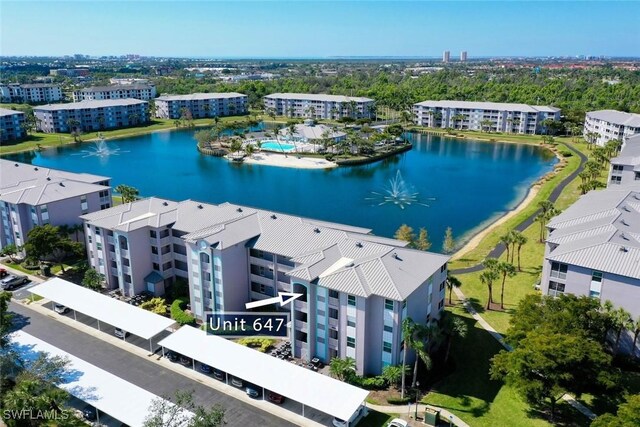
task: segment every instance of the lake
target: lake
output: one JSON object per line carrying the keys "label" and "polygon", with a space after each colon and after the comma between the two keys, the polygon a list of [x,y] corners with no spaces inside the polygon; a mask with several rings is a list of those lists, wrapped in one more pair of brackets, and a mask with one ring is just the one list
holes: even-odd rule
{"label": "lake", "polygon": [[[405,223],[417,230],[426,226],[435,251],[440,249],[446,227],[452,227],[454,236],[461,242],[523,200],[530,185],[551,170],[557,159],[548,151],[536,146],[494,142],[484,142],[418,134],[407,135],[414,145],[413,150],[373,164],[324,170],[310,170],[230,163],[226,159],[201,155],[197,150],[192,130],[175,130],[110,141],[107,145],[118,153],[106,157],[88,156],[86,151],[94,148],[93,142],[7,156],[12,159],[46,167],[111,176],[113,186],[125,184],[137,187],[143,196],[157,196],[175,200],[190,199],[211,203],[230,202],[324,220],[371,228],[376,235],[391,236],[401,224]],[[392,195],[394,189],[402,194]]]}

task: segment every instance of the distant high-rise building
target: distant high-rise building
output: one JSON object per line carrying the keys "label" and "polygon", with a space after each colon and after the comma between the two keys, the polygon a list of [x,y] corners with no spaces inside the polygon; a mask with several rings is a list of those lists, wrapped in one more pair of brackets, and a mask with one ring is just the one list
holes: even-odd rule
{"label": "distant high-rise building", "polygon": [[467,51],[461,51],[460,56],[460,61],[462,62],[466,62],[467,60]]}
{"label": "distant high-rise building", "polygon": [[450,51],[444,51],[442,60],[444,63],[448,63],[450,60]]}

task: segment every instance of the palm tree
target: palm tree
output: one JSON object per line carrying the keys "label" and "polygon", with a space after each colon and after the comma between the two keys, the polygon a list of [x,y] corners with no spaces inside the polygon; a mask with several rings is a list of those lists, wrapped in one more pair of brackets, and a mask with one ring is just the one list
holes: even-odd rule
{"label": "palm tree", "polygon": [[391,385],[397,388],[398,384],[401,380],[403,376],[405,376],[408,372],[407,367],[403,369],[402,365],[388,365],[383,368],[382,373],[382,377]]}
{"label": "palm tree", "polygon": [[[522,271],[521,264],[521,259],[520,254],[522,246],[523,246],[528,242],[528,238],[521,232],[517,231],[513,231],[513,242],[515,246],[516,244],[517,249],[517,253],[518,271]],[[512,261],[513,263],[513,258]]]}
{"label": "palm tree", "polygon": [[462,129],[462,122],[465,118],[466,117],[462,114],[456,114],[450,119],[452,119],[454,123],[454,127],[457,122],[460,122],[460,129]]}
{"label": "palm tree", "polygon": [[332,376],[342,381],[346,380],[356,373],[356,363],[354,359],[349,357],[344,359],[336,357],[331,359],[329,366],[329,370]]}
{"label": "palm tree", "polygon": [[247,144],[245,147],[245,153],[250,159],[255,152],[255,150],[256,150],[254,145],[252,144]]}
{"label": "palm tree", "polygon": [[491,131],[491,127],[493,123],[492,121],[488,119],[485,119],[480,122],[481,126],[481,128],[484,132],[485,128],[489,128],[489,132]]}
{"label": "palm tree", "polygon": [[442,334],[447,338],[447,346],[445,351],[444,362],[446,366],[450,353],[452,342],[455,337],[464,338],[468,331],[467,324],[459,317],[455,316],[449,312],[444,311],[438,321]]}
{"label": "palm tree", "polygon": [[406,110],[402,110],[404,111],[401,111],[400,116],[401,122],[406,123],[410,123],[413,116],[412,113]]}
{"label": "palm tree", "polygon": [[514,242],[513,233],[514,232],[510,231],[503,235],[499,239],[502,244],[504,244],[506,251],[506,258],[508,262],[509,260],[510,252],[510,248],[513,242]]}
{"label": "palm tree", "polygon": [[487,285],[489,295],[488,300],[486,305],[486,309],[489,310],[491,309],[491,305],[493,301],[492,287],[494,282],[499,279],[499,274],[495,270],[491,269],[485,269],[480,275],[480,279],[481,283]]}
{"label": "palm tree", "polygon": [[614,352],[618,352],[619,344],[623,330],[627,329],[628,330],[632,329],[634,326],[633,320],[628,312],[622,308],[618,308],[618,309],[612,312],[611,318],[612,324],[616,332],[616,339],[614,347]]}
{"label": "palm tree", "polygon": [[[402,368],[405,372],[408,368],[406,361],[408,351],[412,346],[412,341],[415,333],[416,325],[414,321],[409,317],[408,317],[403,320],[402,326],[403,346],[403,353]],[[401,384],[401,399],[404,399],[406,375],[403,374]]]}
{"label": "palm tree", "polygon": [[632,357],[635,357],[637,340],[640,335],[640,315],[633,323],[633,329],[634,335],[633,344],[631,348],[631,353]]}
{"label": "palm tree", "polygon": [[454,288],[459,288],[462,286],[462,282],[456,277],[451,275],[449,269],[447,272],[447,276],[446,283],[449,293],[449,305],[452,305],[452,292]]}
{"label": "palm tree", "polygon": [[122,198],[122,203],[128,203],[132,202],[136,200],[139,194],[139,190],[133,187],[124,184],[120,184],[114,188],[114,191],[120,194]]}
{"label": "palm tree", "polygon": [[496,269],[497,272],[502,275],[501,291],[500,298],[500,306],[503,311],[504,309],[504,293],[506,278],[508,277],[512,277],[516,275],[516,269],[511,263],[502,261],[497,264]]}
{"label": "palm tree", "polygon": [[338,108],[335,107],[335,106],[330,109],[331,118],[334,119],[336,119],[336,115],[337,116],[339,112]]}

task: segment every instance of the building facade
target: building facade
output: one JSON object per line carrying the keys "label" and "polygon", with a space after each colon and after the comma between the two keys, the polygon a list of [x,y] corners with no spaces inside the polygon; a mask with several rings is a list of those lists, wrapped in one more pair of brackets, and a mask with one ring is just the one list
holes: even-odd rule
{"label": "building facade", "polygon": [[2,102],[15,103],[28,103],[32,104],[58,102],[64,98],[60,87],[52,84],[39,83],[37,84],[28,84],[16,85],[12,84],[8,85],[0,85],[0,97]]}
{"label": "building facade", "polygon": [[232,93],[195,93],[187,95],[165,95],[161,96],[156,99],[156,115],[158,118],[173,119],[180,119],[186,111],[194,118],[220,117],[224,116],[243,115],[248,113],[248,96],[238,93],[230,92]]}
{"label": "building facade", "polygon": [[610,301],[617,307],[621,307],[631,313],[634,319],[640,316],[640,254],[640,185],[614,187],[599,191],[592,191],[583,196],[565,211],[551,220],[548,225],[549,234],[546,244],[541,284],[542,294],[556,296],[563,294],[585,295],[596,298],[602,302]]}
{"label": "building facade", "polygon": [[526,134],[537,134],[546,132],[544,121],[549,120],[560,121],[561,109],[547,106],[532,106],[524,104],[460,101],[424,101],[414,105],[413,109],[415,124],[435,128],[452,128],[464,130],[489,130],[493,132],[500,132]]}
{"label": "building facade", "polygon": [[618,140],[624,142],[627,138],[640,132],[640,114],[627,113],[613,110],[600,110],[586,113],[584,125],[584,133],[585,138],[591,138],[590,135],[594,135],[594,143],[601,146],[605,145],[608,140]]}
{"label": "building facade", "polygon": [[87,174],[78,174],[0,159],[0,213],[2,220],[0,231],[0,249],[10,243],[19,246],[24,244],[28,233],[34,226],[49,224],[56,226],[83,224],[80,215],[110,208],[112,204],[110,178]]}
{"label": "building facade", "polygon": [[148,102],[135,99],[86,101],[71,103],[40,106],[34,108],[34,113],[38,121],[38,129],[43,132],[50,133],[60,133],[77,131],[90,132],[138,125],[149,122]]}
{"label": "building facade", "polygon": [[608,180],[608,186],[613,186],[623,184],[636,184],[640,185],[640,134],[628,137],[624,143],[620,152],[617,157],[610,159],[610,168]]}
{"label": "building facade", "polygon": [[332,357],[354,357],[359,374],[378,374],[387,364],[398,364],[402,359],[402,321],[409,316],[419,324],[437,319],[444,307],[448,256],[404,248],[406,243],[369,234],[370,230],[229,204],[211,205],[188,200],[180,202],[149,198],[84,216],[90,264],[104,272],[109,288],[119,288],[126,296],[147,290],[160,295],[175,278],[181,277],[189,281],[191,310],[200,321],[204,320],[207,312],[244,311],[246,302],[274,297],[280,292],[295,292],[303,295],[281,310],[290,314],[292,325],[290,336],[295,355],[307,360],[317,357],[328,363]]}
{"label": "building facade", "polygon": [[345,117],[350,117],[354,119],[375,118],[375,102],[373,99],[361,97],[350,97],[339,95],[313,94],[293,93],[275,93],[264,97],[264,104],[265,110],[274,112],[278,116],[299,117],[317,119],[339,119]]}
{"label": "building facade", "polygon": [[74,102],[79,102],[83,101],[96,100],[136,99],[146,101],[153,100],[156,96],[156,90],[155,86],[147,84],[121,84],[117,85],[94,87],[90,87],[77,90],[73,92],[73,98]]}
{"label": "building facade", "polygon": [[12,141],[24,138],[26,135],[24,127],[25,115],[23,112],[1,108],[0,109],[0,141]]}

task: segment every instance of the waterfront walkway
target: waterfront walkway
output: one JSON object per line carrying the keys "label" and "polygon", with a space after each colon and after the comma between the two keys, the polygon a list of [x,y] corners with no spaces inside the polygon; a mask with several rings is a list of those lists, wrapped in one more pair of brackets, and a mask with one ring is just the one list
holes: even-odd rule
{"label": "waterfront walkway", "polygon": [[[554,204],[564,189],[583,171],[585,164],[588,159],[585,155],[571,145],[565,144],[565,146],[577,155],[580,159],[580,164],[576,170],[562,180],[553,190],[547,199]],[[542,211],[538,209],[516,226],[515,230],[522,232],[534,223],[536,216]],[[476,272],[480,271],[484,268],[481,262],[473,266],[459,269],[451,270],[451,274],[458,275]],[[487,258],[498,258],[501,256],[505,249],[503,244],[499,244],[491,250],[487,256]]]}

